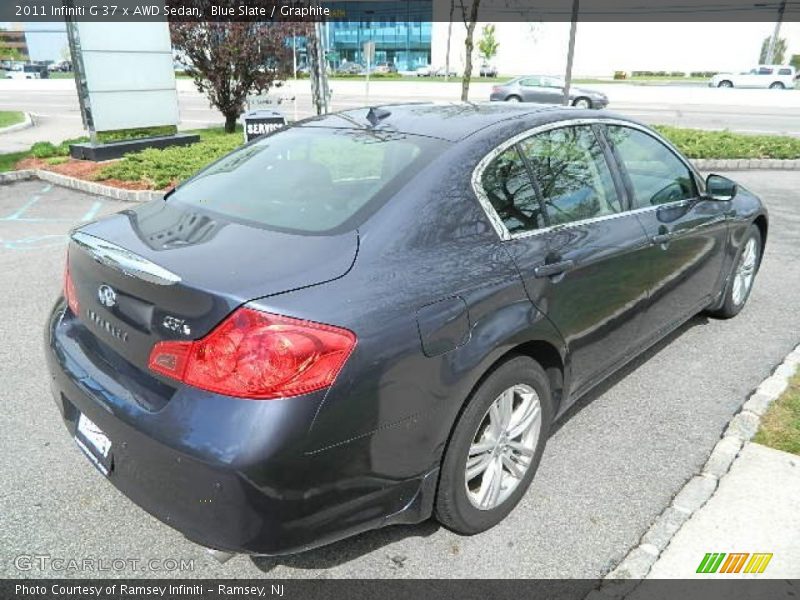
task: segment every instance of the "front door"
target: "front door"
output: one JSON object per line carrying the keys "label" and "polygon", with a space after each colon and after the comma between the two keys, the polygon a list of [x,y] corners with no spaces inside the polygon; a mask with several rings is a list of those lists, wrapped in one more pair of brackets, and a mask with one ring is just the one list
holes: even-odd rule
{"label": "front door", "polygon": [[483,175],[483,188],[512,237],[505,244],[516,263],[531,301],[552,321],[566,342],[570,355],[571,390],[578,393],[622,359],[639,340],[641,311],[647,303],[646,256],[649,241],[638,219],[628,209],[622,187],[609,166],[607,153],[591,126],[567,126],[538,133],[509,149],[488,166]]}
{"label": "front door", "polygon": [[651,246],[647,252],[650,274],[650,301],[645,328],[656,338],[665,330],[693,315],[709,304],[715,291],[720,288],[727,235],[726,215],[730,203],[703,198],[693,171],[666,145],[648,132],[629,127],[610,125],[604,129],[621,167],[620,171],[630,191],[634,212],[650,238]]}

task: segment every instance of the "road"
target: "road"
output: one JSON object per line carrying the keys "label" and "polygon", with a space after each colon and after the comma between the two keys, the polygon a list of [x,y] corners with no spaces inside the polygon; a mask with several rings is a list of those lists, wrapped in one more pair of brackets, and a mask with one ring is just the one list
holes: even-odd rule
{"label": "road", "polygon": [[[610,97],[610,109],[650,124],[665,124],[708,129],[727,129],[740,132],[800,135],[800,90],[773,90],[711,89],[699,86],[608,84],[597,84],[590,87],[604,91]],[[37,127],[0,136],[0,152],[23,151],[34,142],[44,140],[58,142],[83,135],[83,131],[74,83],[69,79],[32,81],[0,80],[0,110],[24,110],[36,114]],[[333,91],[332,110],[339,110],[367,105],[427,101],[452,101],[460,98],[460,82],[413,82],[372,81],[368,98],[363,81],[333,80],[331,86]],[[177,82],[182,129],[191,129],[221,123],[222,118],[216,110],[209,108],[207,99],[196,91],[191,81],[183,79]],[[297,108],[292,104],[286,105],[285,112],[289,118],[301,118],[313,115],[308,80],[293,83],[293,91],[286,93],[297,97]],[[470,97],[474,100],[488,99],[492,83],[473,83]]]}
{"label": "road", "polygon": [[45,554],[56,559],[154,559],[166,567],[165,558],[194,560],[194,571],[181,572],[113,570],[100,573],[105,576],[175,575],[197,577],[402,577],[591,578],[602,576],[624,557],[684,483],[703,465],[726,425],[757,384],[800,342],[800,313],[797,309],[797,291],[800,287],[800,196],[800,172],[739,172],[730,175],[767,200],[772,220],[766,255],[749,304],[738,317],[727,322],[698,317],[580,403],[560,423],[548,445],[531,489],[508,519],[491,531],[472,537],[459,537],[431,522],[376,531],[301,555],[276,558],[237,557],[219,566],[201,550],[127,500],[92,467],[66,433],[50,395],[42,348],[42,326],[62,281],[65,234],[71,226],[130,205],[87,196],[35,181],[0,186],[0,288],[6,291],[0,311],[4,334],[0,346],[3,416],[0,427],[4,458],[0,465],[0,516],[0,577],[79,576],[80,572],[50,568],[19,571],[28,564],[14,559],[20,555]]}

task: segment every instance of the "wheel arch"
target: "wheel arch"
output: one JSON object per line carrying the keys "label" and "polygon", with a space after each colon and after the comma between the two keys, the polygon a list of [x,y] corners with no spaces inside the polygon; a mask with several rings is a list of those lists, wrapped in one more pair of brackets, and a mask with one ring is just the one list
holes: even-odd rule
{"label": "wheel arch", "polygon": [[[768,231],[768,222],[767,217],[763,214],[758,215],[753,222],[753,223],[759,230],[761,238],[761,242],[760,255],[762,261],[763,259],[764,253],[766,246]],[[759,269],[760,267],[761,261],[759,261]]]}

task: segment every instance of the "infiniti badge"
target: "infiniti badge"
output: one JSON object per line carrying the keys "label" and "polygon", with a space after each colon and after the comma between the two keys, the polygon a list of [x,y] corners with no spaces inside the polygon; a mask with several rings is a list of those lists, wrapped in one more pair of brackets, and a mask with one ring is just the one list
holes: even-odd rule
{"label": "infiniti badge", "polygon": [[100,303],[106,307],[110,308],[116,305],[116,293],[113,288],[106,284],[102,284],[98,289],[98,298]]}

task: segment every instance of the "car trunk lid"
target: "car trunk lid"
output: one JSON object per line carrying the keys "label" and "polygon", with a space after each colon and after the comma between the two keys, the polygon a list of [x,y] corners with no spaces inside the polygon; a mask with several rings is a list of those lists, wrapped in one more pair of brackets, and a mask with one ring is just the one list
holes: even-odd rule
{"label": "car trunk lid", "polygon": [[279,232],[261,226],[234,221],[218,215],[163,202],[154,202],[83,227],[72,234],[67,265],[79,302],[78,317],[89,332],[106,346],[139,368],[146,370],[150,353],[156,342],[168,339],[197,339],[202,337],[238,306],[253,299],[319,284],[342,277],[352,266],[358,249],[358,234],[354,231],[331,235],[309,235]]}

